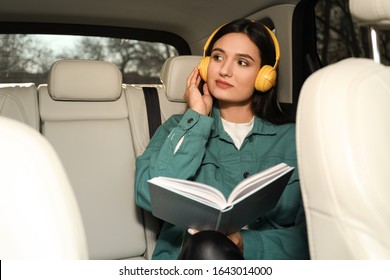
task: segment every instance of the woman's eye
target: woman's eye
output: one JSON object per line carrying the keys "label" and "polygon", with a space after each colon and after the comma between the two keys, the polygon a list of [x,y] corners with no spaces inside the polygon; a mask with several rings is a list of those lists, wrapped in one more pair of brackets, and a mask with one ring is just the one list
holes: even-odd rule
{"label": "woman's eye", "polygon": [[222,56],[220,55],[213,55],[213,59],[217,61],[218,61],[222,60]]}
{"label": "woman's eye", "polygon": [[239,59],[238,64],[241,66],[248,66],[248,63],[246,61],[240,60]]}

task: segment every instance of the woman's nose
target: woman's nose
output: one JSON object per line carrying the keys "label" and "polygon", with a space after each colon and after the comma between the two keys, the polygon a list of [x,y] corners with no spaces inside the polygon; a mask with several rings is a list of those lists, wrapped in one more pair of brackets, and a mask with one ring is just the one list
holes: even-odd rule
{"label": "woman's nose", "polygon": [[228,61],[225,61],[221,66],[220,70],[219,72],[220,76],[225,77],[231,77],[232,75],[232,63]]}

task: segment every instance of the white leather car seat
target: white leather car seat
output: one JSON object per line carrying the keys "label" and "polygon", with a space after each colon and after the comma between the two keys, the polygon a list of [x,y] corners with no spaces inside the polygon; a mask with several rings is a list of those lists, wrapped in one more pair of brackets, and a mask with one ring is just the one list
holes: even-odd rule
{"label": "white leather car seat", "polygon": [[[390,194],[390,168],[390,69],[369,59],[357,58],[349,58],[319,70],[310,76],[303,85],[300,96],[297,113],[297,141],[298,163],[304,204],[307,221],[310,253],[312,259],[390,259],[390,207],[388,201]],[[386,0],[367,1],[357,0],[350,0],[351,9],[355,18],[365,19],[371,23],[389,23],[390,15],[390,2]],[[362,15],[356,14],[357,10]]]}
{"label": "white leather car seat", "polygon": [[107,62],[99,61],[63,60],[55,63],[51,69],[48,81],[48,86],[38,86],[39,95],[40,113],[42,121],[42,133],[52,144],[63,162],[75,192],[83,219],[88,243],[90,259],[141,259],[145,257],[146,245],[143,221],[140,209],[136,207],[134,200],[135,155],[129,121],[129,115],[122,84],[122,75],[115,65]]}
{"label": "white leather car seat", "polygon": [[87,245],[82,221],[77,202],[67,176],[59,159],[53,148],[44,137],[31,127],[12,119],[0,117],[0,168],[1,172],[0,181],[0,259],[42,259],[46,260],[75,259],[88,259]]}
{"label": "white leather car seat", "polygon": [[155,87],[158,95],[159,104],[160,108],[161,122],[165,122],[168,118],[175,114],[181,114],[185,112],[187,106],[183,98],[186,86],[186,81],[188,76],[195,66],[199,64],[201,56],[189,56],[179,56],[168,58],[165,62],[160,73],[160,78],[163,85],[126,85],[126,95],[128,102],[129,111],[131,115],[130,119],[135,147],[135,149],[137,156],[141,155],[146,148],[150,140],[147,117],[147,111],[142,87]]}
{"label": "white leather car seat", "polygon": [[40,123],[39,121],[38,98],[37,89],[34,83],[18,83],[16,84],[0,84],[0,115],[14,119],[24,123],[32,127],[37,130],[39,130]]}
{"label": "white leather car seat", "polygon": [[186,82],[189,75],[192,71],[200,62],[203,56],[187,55],[179,56],[168,58],[164,64],[160,74],[160,78],[164,86],[167,99],[171,102],[184,102],[184,95],[186,87]]}

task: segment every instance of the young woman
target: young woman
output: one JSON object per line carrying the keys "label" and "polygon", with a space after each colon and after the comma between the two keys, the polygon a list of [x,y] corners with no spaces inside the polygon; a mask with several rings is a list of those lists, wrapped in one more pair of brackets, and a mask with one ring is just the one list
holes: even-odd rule
{"label": "young woman", "polygon": [[[196,67],[188,77],[185,98],[189,108],[183,115],[174,115],[158,129],[144,153],[137,159],[136,174],[136,203],[147,211],[151,211],[147,180],[157,176],[165,176],[198,181],[214,186],[228,196],[233,188],[242,180],[250,175],[282,162],[297,168],[295,144],[295,127],[279,109],[274,83],[276,78],[273,73],[278,64],[279,48],[277,41],[272,32],[259,23],[244,19],[231,22],[217,29],[206,44],[204,57],[200,70]],[[200,232],[193,235],[169,223],[164,223],[153,255],[153,259],[175,259],[179,256],[183,259],[241,259],[308,259],[305,217],[301,197],[298,174],[296,169],[276,207],[240,231],[227,236],[212,231]],[[264,65],[268,69],[263,76]]]}

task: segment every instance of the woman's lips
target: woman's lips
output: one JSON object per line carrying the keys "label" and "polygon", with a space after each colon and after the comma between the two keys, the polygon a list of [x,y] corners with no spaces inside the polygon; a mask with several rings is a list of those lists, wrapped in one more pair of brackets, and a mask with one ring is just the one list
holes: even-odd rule
{"label": "woman's lips", "polygon": [[225,89],[233,87],[234,86],[229,83],[221,80],[216,80],[216,85],[220,88]]}

